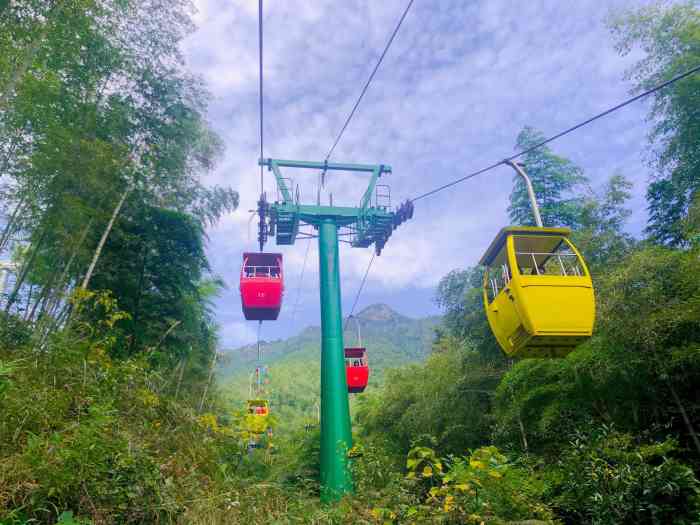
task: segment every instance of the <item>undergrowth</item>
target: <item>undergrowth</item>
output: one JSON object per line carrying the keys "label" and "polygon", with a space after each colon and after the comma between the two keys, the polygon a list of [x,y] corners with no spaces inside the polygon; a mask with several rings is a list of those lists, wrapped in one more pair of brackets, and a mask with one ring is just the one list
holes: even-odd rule
{"label": "undergrowth", "polygon": [[[130,358],[113,358],[120,340],[114,333],[123,316],[109,296],[94,294],[86,297],[75,318],[43,342],[18,318],[0,317],[0,525],[48,524],[83,525],[156,523],[199,524],[346,524],[441,523],[445,524],[670,523],[697,524],[700,509],[699,484],[692,470],[675,460],[679,447],[674,440],[643,443],[608,426],[573,435],[555,464],[532,455],[508,456],[492,445],[456,455],[442,456],[422,441],[403,458],[379,435],[362,435],[351,451],[355,493],[332,506],[319,503],[319,431],[315,425],[284,433],[272,447],[249,450],[244,416],[224,405],[212,384],[199,373],[189,376],[180,369],[154,364],[147,351]],[[85,309],[92,308],[89,323],[80,320]]]}

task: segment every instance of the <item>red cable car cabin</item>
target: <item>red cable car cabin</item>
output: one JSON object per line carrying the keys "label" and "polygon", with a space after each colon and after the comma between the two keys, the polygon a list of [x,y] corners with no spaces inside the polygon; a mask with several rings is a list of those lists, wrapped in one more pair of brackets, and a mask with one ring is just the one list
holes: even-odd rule
{"label": "red cable car cabin", "polygon": [[240,280],[241,301],[244,315],[247,320],[277,320],[282,303],[283,289],[282,253],[269,253],[247,252],[243,254],[243,263]]}
{"label": "red cable car cabin", "polygon": [[365,347],[358,347],[354,348],[345,348],[345,354],[346,374],[349,393],[360,393],[364,391],[368,382],[369,370],[367,358],[367,353]]}

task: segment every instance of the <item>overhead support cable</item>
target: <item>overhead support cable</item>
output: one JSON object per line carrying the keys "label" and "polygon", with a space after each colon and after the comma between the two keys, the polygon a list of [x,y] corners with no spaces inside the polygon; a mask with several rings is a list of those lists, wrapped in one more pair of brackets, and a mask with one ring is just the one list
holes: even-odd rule
{"label": "overhead support cable", "polygon": [[[326,156],[324,162],[327,164],[334,151],[341,139],[350,122],[354,116],[364,96],[372,82],[387,53],[413,4],[415,0],[409,0],[398,22],[390,36],[375,66],[362,89],[353,107]],[[364,285],[373,262],[376,256],[376,251],[371,258],[357,294],[348,319],[352,316],[363,289]],[[325,183],[326,168],[319,175],[319,183],[317,200],[317,204],[320,204],[320,192]]]}
{"label": "overhead support cable", "polygon": [[301,290],[303,283],[304,275],[311,244],[309,241],[306,248],[302,267],[299,279],[299,283],[297,289],[296,299],[293,310],[292,315],[292,323],[294,324],[298,310],[299,304],[300,304]]}
{"label": "overhead support cable", "polygon": [[540,148],[568,134],[643,98],[654,93],[691,75],[700,71],[700,65],[693,68],[670,79],[596,115],[571,127],[511,156],[443,185],[418,196],[410,200],[414,202],[432,195],[505,164],[507,164],[524,155]]}
{"label": "overhead support cable", "polygon": [[414,2],[414,0],[410,0],[389,39],[378,61],[365,84],[361,92],[350,113],[344,123],[334,142],[326,156],[326,161],[329,160],[359,106],[360,103],[371,83],[390,47],[410,9]]}
{"label": "overhead support cable", "polygon": [[[260,149],[260,158],[263,159],[263,86],[263,0],[259,0],[258,5],[258,26],[259,48],[259,115]],[[260,176],[261,196],[264,191],[264,173],[263,166],[260,164]]]}
{"label": "overhead support cable", "polygon": [[369,273],[373,263],[376,257],[376,252],[373,252],[372,256],[369,262],[366,270],[357,293],[355,298],[349,315],[346,320],[344,327],[344,331],[346,329],[350,318],[353,317],[354,312],[357,305],[362,292]]}

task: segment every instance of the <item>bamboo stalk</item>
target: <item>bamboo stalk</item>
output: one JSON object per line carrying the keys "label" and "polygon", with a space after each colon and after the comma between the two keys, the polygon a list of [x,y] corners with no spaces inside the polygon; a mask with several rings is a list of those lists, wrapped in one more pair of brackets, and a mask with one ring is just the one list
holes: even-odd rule
{"label": "bamboo stalk", "polygon": [[40,313],[40,317],[46,310],[50,314],[55,308],[58,302],[60,291],[66,287],[69,272],[75,260],[80,247],[84,242],[94,219],[92,217],[83,230],[79,239],[75,246],[72,254],[59,279],[55,290],[50,295],[45,305],[45,309],[43,305]]}
{"label": "bamboo stalk", "polygon": [[17,217],[21,208],[23,207],[25,198],[23,195],[22,197],[15,207],[3,231],[2,236],[0,236],[0,252],[4,251],[6,244],[15,230],[15,225]]}
{"label": "bamboo stalk", "polygon": [[5,313],[8,313],[11,307],[14,303],[17,297],[19,291],[31,268],[32,267],[37,254],[42,244],[48,230],[48,226],[45,225],[39,239],[34,246],[32,253],[28,260],[24,264],[19,277],[18,277],[12,292],[5,307]]}
{"label": "bamboo stalk", "polygon": [[199,411],[201,414],[208,391],[213,375],[215,367],[217,356],[215,351],[211,364],[208,377],[199,406]]}
{"label": "bamboo stalk", "polygon": [[686,426],[695,446],[697,451],[700,453],[700,440],[684,407],[681,400],[678,395],[671,381],[667,380],[668,385],[673,398],[681,414],[683,420]]}
{"label": "bamboo stalk", "polygon": [[93,273],[107,239],[112,229],[122,207],[131,188],[126,188],[114,209],[111,217],[102,235],[94,254],[90,265],[81,285],[81,289],[87,289]]}

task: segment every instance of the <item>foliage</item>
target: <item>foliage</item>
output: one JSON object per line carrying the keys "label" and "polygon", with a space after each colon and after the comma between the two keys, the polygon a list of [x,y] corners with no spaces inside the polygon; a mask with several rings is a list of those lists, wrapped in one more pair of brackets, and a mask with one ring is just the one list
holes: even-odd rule
{"label": "foliage", "polygon": [[618,433],[609,427],[604,426],[592,432],[577,432],[571,443],[548,476],[551,481],[550,496],[561,514],[570,522],[600,524],[623,524],[666,523],[687,524],[696,523],[700,510],[700,484],[691,469],[675,460],[672,455],[677,452],[677,445],[672,439],[646,444],[635,442],[630,435]]}
{"label": "foliage", "polygon": [[320,480],[320,429],[316,427],[297,428],[288,435],[283,437],[280,443],[280,448],[286,453],[273,465],[273,470],[284,484],[303,489],[307,493],[316,495],[320,494],[319,484]]}
{"label": "foliage", "polygon": [[424,365],[411,365],[388,373],[386,386],[380,391],[366,395],[357,402],[356,419],[363,432],[368,435],[381,435],[391,444],[389,450],[396,455],[405,455],[414,444],[434,445],[443,453],[458,453],[466,448],[477,446],[487,439],[490,427],[489,420],[490,391],[494,388],[500,375],[499,369],[485,362],[474,352],[464,353],[464,348],[457,346],[430,356]]}
{"label": "foliage", "polygon": [[[677,246],[689,242],[683,229],[683,221],[700,187],[700,144],[697,139],[700,127],[697,111],[700,100],[700,78],[695,74],[655,93],[653,105],[649,118],[654,126],[649,138],[655,154],[648,160],[655,171],[647,192],[650,216],[647,232],[655,242]],[[625,55],[640,47],[644,52],[643,58],[637,62],[627,75],[636,82],[635,91],[639,92],[661,83],[697,65],[700,61],[700,10],[695,2],[676,4],[655,4],[639,9],[618,14],[610,23],[619,51]]]}
{"label": "foliage", "polygon": [[[19,311],[18,300],[28,285],[37,293],[29,294],[24,316],[45,321],[60,312],[74,286],[88,287],[94,270],[106,270],[105,262],[100,263],[103,240],[111,240],[113,229],[136,234],[139,226],[153,235],[154,210],[160,210],[160,220],[169,212],[182,214],[202,230],[238,206],[238,194],[229,188],[202,186],[199,176],[212,168],[222,151],[221,141],[209,128],[204,116],[209,96],[200,81],[186,72],[178,45],[192,29],[189,1],[169,1],[166,9],[159,0],[70,0],[63,2],[11,2],[0,17],[0,93],[0,158],[4,219],[0,250],[6,250],[19,233],[30,249],[18,245],[20,272],[4,311]],[[140,261],[138,257],[128,256],[123,260]],[[128,195],[127,206],[120,205]]]}
{"label": "foliage", "polygon": [[58,516],[58,520],[56,525],[90,525],[90,522],[85,520],[75,519],[73,512],[69,511],[64,511]]}
{"label": "foliage", "polygon": [[16,316],[2,312],[0,315],[0,345],[6,348],[16,348],[24,346],[29,340],[31,336],[31,329]]}
{"label": "foliage", "polygon": [[492,523],[501,523],[511,520],[536,519],[551,521],[554,515],[549,508],[541,502],[544,484],[526,469],[509,462],[494,446],[478,448],[468,456],[452,459],[448,473],[442,474],[442,484],[429,490],[429,501],[440,506],[445,513],[449,514],[451,521],[461,523],[481,523],[485,521]]}
{"label": "foliage", "polygon": [[[98,523],[138,523],[176,518],[185,511],[184,501],[204,496],[214,487],[225,482],[234,471],[243,453],[238,433],[212,415],[199,416],[187,403],[176,403],[168,379],[142,357],[118,360],[109,357],[120,340],[114,336],[116,326],[125,318],[110,295],[87,292],[88,296],[81,301],[78,319],[87,317],[99,320],[89,328],[80,322],[53,335],[44,352],[36,352],[32,346],[0,350],[0,362],[7,363],[7,355],[22,359],[11,366],[3,366],[2,384],[5,390],[0,403],[3,416],[0,426],[0,518],[8,521],[18,516],[52,524],[56,518],[70,524],[71,510],[76,517],[73,522],[82,522],[78,517],[88,517]],[[205,386],[200,381],[198,391]]]}
{"label": "foliage", "polygon": [[634,245],[632,237],[624,231],[626,221],[631,214],[631,210],[625,207],[631,196],[630,191],[632,187],[632,183],[621,174],[617,173],[611,176],[601,190],[586,197],[581,209],[579,229],[574,232],[573,239],[577,247],[584,257],[590,271],[594,278],[611,265],[618,263],[630,252]]}
{"label": "foliage", "polygon": [[527,523],[553,523],[553,513],[541,500],[545,485],[525,467],[511,463],[494,447],[482,447],[465,456],[441,458],[429,447],[416,447],[409,452],[406,462],[406,475],[405,480],[385,485],[391,492],[380,495],[380,499],[374,503],[372,513],[379,523],[491,523],[498,524],[513,523],[517,520],[532,520]]}
{"label": "foliage", "polygon": [[[579,225],[579,217],[583,203],[581,197],[573,195],[578,188],[587,182],[582,170],[567,159],[555,155],[546,145],[522,156],[523,169],[531,180],[537,198],[542,220],[545,226],[568,226],[574,228]],[[510,197],[509,215],[513,224],[524,225],[534,225],[534,218],[525,184],[517,173],[514,177],[514,187]],[[525,127],[518,135],[516,145],[517,151],[523,151],[543,141],[545,135],[531,127]]]}
{"label": "foliage", "polygon": [[495,361],[502,360],[502,353],[492,333],[484,314],[483,291],[483,268],[474,267],[463,270],[453,270],[443,277],[438,284],[435,301],[445,312],[442,325],[448,336],[472,342],[479,353],[488,359]]}
{"label": "foliage", "polygon": [[[209,356],[207,328],[198,325],[205,316],[202,307],[199,287],[209,269],[204,252],[204,235],[200,225],[192,216],[169,210],[151,207],[134,213],[127,211],[131,220],[118,222],[103,251],[102,262],[92,281],[92,288],[113,290],[122,309],[129,313],[129,320],[122,324],[125,343],[119,347],[125,357],[148,349],[153,359],[174,361],[188,354],[190,348],[206,348],[205,354]],[[162,348],[168,348],[168,355],[163,355]]]}

